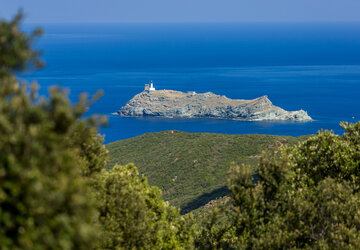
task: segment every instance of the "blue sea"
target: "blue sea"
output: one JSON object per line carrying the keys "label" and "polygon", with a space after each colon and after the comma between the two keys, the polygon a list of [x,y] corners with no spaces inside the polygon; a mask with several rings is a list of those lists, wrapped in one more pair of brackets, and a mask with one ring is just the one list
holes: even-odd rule
{"label": "blue sea", "polygon": [[[253,133],[296,136],[312,134],[323,128],[339,134],[344,133],[339,125],[340,121],[356,122],[360,120],[360,23],[295,23],[289,24],[269,23],[175,24],[56,24],[40,25],[46,33],[35,43],[36,47],[42,50],[46,67],[38,71],[27,72],[18,77],[31,81],[35,80],[41,85],[41,94],[46,94],[49,87],[55,84],[70,90],[70,97],[73,102],[77,100],[79,93],[86,92],[93,94],[98,90],[103,90],[105,94],[99,101],[90,108],[87,115],[97,113],[108,117],[109,125],[101,129],[106,143],[136,136],[146,133],[167,130],[177,130],[191,132],[208,132],[234,134],[246,134]],[[170,89],[182,91],[211,92],[232,98],[243,99],[252,99],[266,94],[274,104],[288,110],[305,109],[314,121],[305,123],[299,122],[258,122],[217,119],[124,118],[113,114],[136,94],[142,91],[144,87],[152,79],[157,89]],[[23,28],[30,31],[33,25],[27,25]]]}

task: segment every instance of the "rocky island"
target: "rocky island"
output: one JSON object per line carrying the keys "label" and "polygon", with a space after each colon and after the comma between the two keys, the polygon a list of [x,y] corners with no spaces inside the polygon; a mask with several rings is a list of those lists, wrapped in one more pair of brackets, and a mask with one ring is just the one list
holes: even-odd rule
{"label": "rocky island", "polygon": [[152,83],[145,85],[144,91],[136,95],[117,112],[120,116],[133,117],[149,116],[175,118],[173,117],[186,118],[221,118],[258,121],[264,120],[291,121],[311,121],[312,119],[305,110],[293,111],[287,111],[279,107],[273,105],[266,95],[252,100],[230,99],[223,95],[219,95],[209,92],[204,93],[186,92],[188,93],[171,90],[155,90]]}

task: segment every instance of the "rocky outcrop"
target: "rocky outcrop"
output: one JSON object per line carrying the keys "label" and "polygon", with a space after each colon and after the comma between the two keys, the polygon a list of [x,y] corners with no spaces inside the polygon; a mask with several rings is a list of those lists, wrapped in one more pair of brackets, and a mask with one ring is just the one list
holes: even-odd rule
{"label": "rocky outcrop", "polygon": [[259,121],[262,120],[278,120],[301,121],[308,121],[312,120],[305,110],[293,111],[285,111],[285,110],[273,105],[266,95],[252,100],[229,99],[225,96],[217,95],[210,92],[198,94],[169,90],[159,90],[157,91],[143,91],[135,96],[124,106],[117,112],[121,116],[135,117],[144,116],[172,117],[195,118],[222,118]]}

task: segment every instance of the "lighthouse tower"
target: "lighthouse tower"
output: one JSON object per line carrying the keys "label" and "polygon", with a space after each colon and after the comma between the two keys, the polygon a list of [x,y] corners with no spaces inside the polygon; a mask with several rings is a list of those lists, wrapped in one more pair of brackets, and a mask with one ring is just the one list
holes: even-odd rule
{"label": "lighthouse tower", "polygon": [[153,86],[153,81],[151,81],[149,91],[155,91],[155,88]]}

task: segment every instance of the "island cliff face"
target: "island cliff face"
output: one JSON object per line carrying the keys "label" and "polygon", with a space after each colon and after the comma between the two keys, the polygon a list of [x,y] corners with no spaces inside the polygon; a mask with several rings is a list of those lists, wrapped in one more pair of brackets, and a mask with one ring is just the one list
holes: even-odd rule
{"label": "island cliff face", "polygon": [[278,120],[301,121],[309,121],[313,119],[305,111],[286,111],[272,104],[268,97],[264,96],[251,100],[230,99],[225,96],[217,95],[210,92],[198,94],[192,92],[186,93],[178,91],[168,90],[147,91],[145,90],[135,96],[124,106],[117,112],[120,116],[135,117],[147,116],[162,117],[201,118],[222,118],[259,121],[262,120]]}

